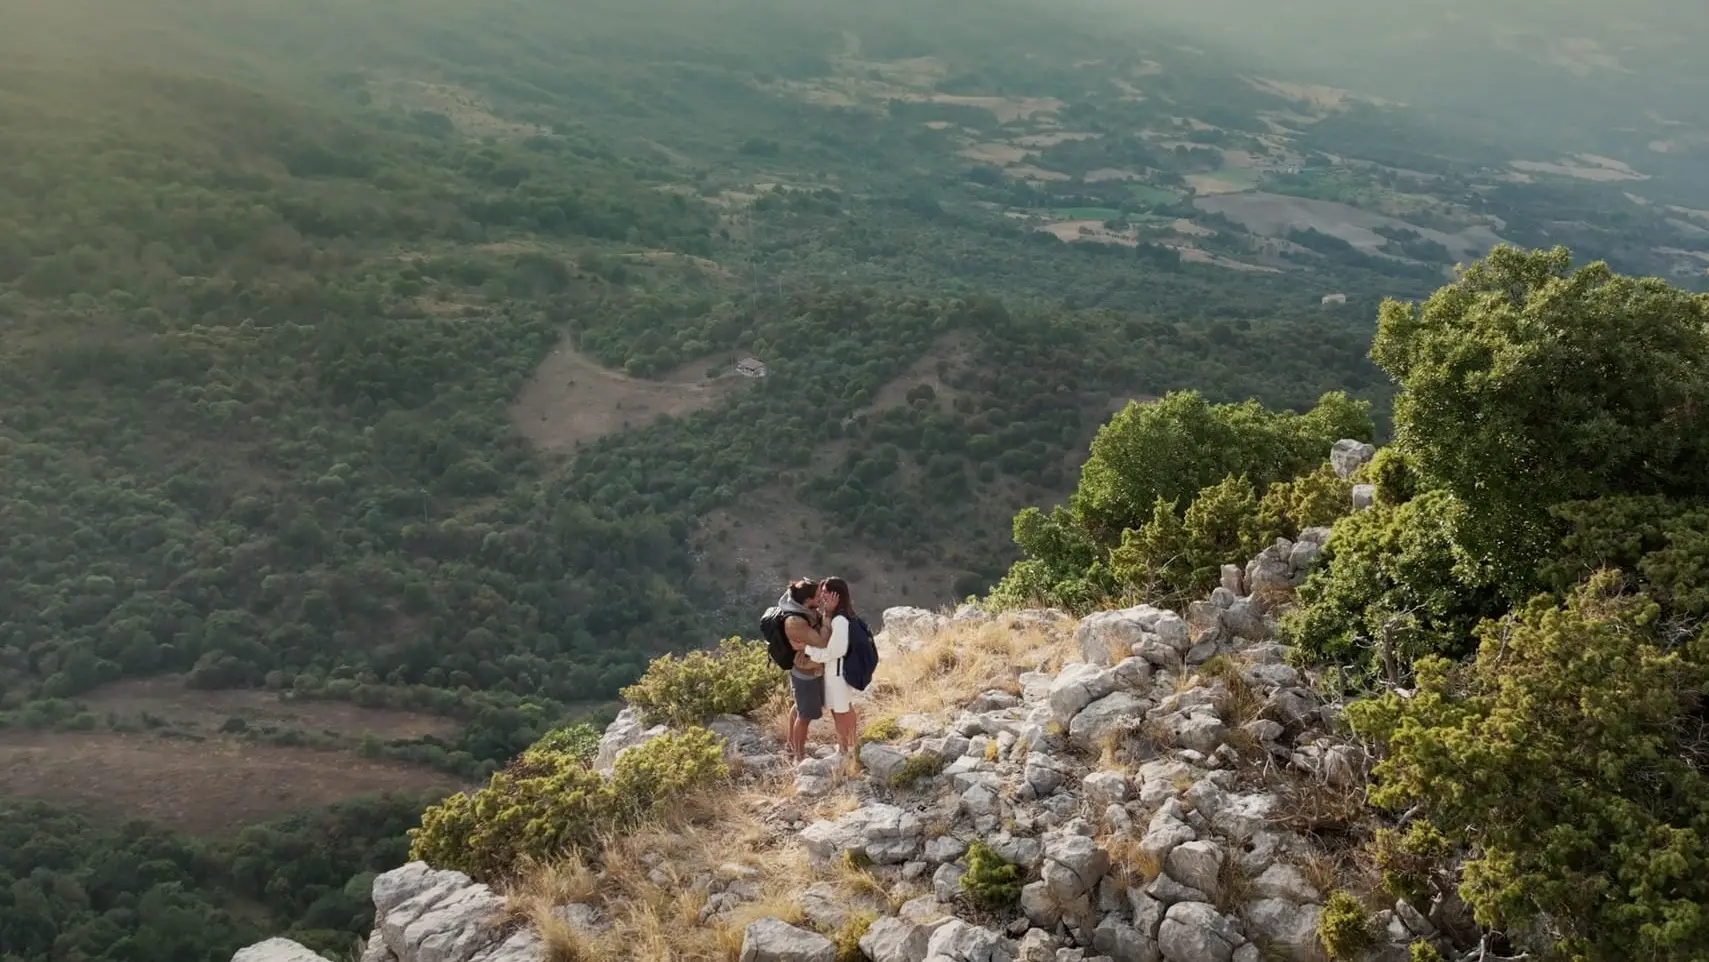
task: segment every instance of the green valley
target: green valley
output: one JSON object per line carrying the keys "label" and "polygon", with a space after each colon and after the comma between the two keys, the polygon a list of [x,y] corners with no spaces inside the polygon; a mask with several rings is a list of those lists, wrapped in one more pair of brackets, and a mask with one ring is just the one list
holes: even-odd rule
{"label": "green valley", "polygon": [[[345,882],[388,865],[423,797],[474,784],[551,730],[607,718],[613,699],[657,654],[701,647],[743,629],[788,575],[839,572],[861,587],[863,608],[944,604],[992,588],[1021,556],[1011,519],[1067,498],[1098,429],[1118,410],[1178,390],[1304,412],[1332,391],[1370,402],[1379,433],[1387,431],[1390,378],[1367,358],[1382,297],[1422,298],[1498,241],[1551,246],[1702,289],[1709,253],[1709,201],[1684,174],[1641,170],[1575,145],[1516,164],[1415,109],[1351,91],[1261,76],[1174,33],[1027,2],[608,2],[81,0],[0,3],[0,536],[0,823],[21,852],[63,836],[39,880],[26,864],[0,860],[0,925],[7,959],[223,958],[256,926],[312,932],[327,947],[368,924]],[[259,878],[247,843],[289,848],[347,817],[382,826],[283,882]],[[155,892],[208,934],[181,942],[146,934],[135,893]],[[234,771],[257,784],[303,784],[264,803],[220,794]],[[113,846],[138,853],[122,871],[95,856]],[[186,805],[158,801],[169,780]]]}

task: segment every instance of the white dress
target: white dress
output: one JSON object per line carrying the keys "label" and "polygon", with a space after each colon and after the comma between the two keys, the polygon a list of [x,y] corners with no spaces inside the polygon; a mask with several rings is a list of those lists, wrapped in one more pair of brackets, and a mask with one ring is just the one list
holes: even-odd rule
{"label": "white dress", "polygon": [[850,623],[846,617],[840,615],[833,617],[831,638],[824,648],[806,648],[807,653],[812,660],[827,665],[824,675],[825,691],[825,708],[834,713],[840,714],[851,711],[854,691],[843,677],[843,659],[848,649]]}

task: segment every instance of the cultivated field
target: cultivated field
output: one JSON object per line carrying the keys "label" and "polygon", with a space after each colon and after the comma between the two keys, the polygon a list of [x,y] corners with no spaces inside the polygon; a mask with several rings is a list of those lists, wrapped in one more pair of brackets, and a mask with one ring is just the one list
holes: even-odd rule
{"label": "cultivated field", "polygon": [[460,726],[454,720],[413,712],[364,707],[344,702],[281,700],[279,693],[255,690],[191,690],[184,688],[180,675],[127,680],[104,686],[83,697],[94,713],[128,726],[156,725],[182,731],[214,734],[231,718],[241,718],[250,728],[273,726],[334,735],[354,741],[369,733],[383,740],[412,739],[430,735],[443,736],[455,733]]}
{"label": "cultivated field", "polygon": [[115,820],[145,819],[193,835],[213,837],[308,807],[387,792],[457,791],[465,787],[453,776],[402,763],[367,760],[348,754],[247,743],[230,738],[170,739],[152,734],[5,731],[0,731],[0,795],[40,799]]}
{"label": "cultivated field", "polygon": [[1453,234],[1415,226],[1399,219],[1334,202],[1259,192],[1199,197],[1193,203],[1200,209],[1228,216],[1256,234],[1267,236],[1284,236],[1291,230],[1311,229],[1337,237],[1362,250],[1376,252],[1387,240],[1374,231],[1379,227],[1412,229],[1428,239],[1443,244],[1457,257],[1479,257],[1502,239],[1486,227],[1474,226]]}

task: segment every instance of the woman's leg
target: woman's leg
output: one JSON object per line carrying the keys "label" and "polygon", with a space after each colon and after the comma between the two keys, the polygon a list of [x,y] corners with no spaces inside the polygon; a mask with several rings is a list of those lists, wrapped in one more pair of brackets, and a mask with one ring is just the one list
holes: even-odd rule
{"label": "woman's leg", "polygon": [[833,714],[834,722],[840,746],[845,754],[853,754],[856,746],[857,730],[857,716],[852,706],[848,711]]}

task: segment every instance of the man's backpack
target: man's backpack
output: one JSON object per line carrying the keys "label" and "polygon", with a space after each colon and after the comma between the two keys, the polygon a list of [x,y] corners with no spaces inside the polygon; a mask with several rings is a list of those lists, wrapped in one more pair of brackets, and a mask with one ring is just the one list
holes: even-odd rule
{"label": "man's backpack", "polygon": [[870,683],[879,661],[879,656],[872,633],[863,619],[855,618],[850,625],[847,651],[842,661],[842,677],[854,689],[864,691]]}
{"label": "man's backpack", "polygon": [[793,668],[795,651],[786,634],[785,623],[790,612],[785,612],[774,606],[765,611],[760,622],[761,635],[766,642],[770,658],[781,669],[787,671]]}

